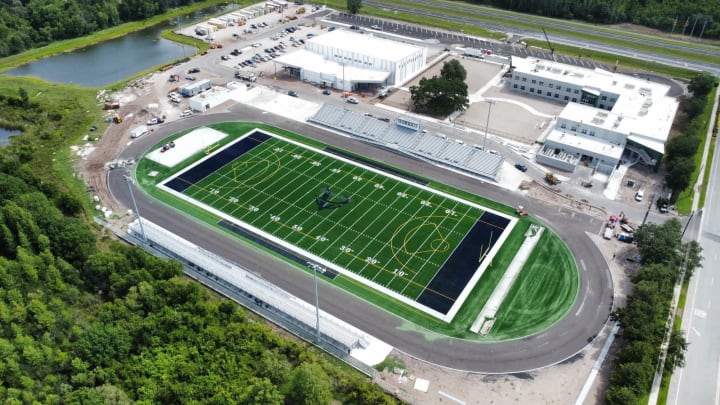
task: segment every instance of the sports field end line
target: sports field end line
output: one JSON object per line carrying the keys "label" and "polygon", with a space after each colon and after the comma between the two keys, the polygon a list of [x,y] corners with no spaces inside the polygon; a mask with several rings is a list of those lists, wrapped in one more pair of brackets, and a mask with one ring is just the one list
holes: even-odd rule
{"label": "sports field end line", "polygon": [[503,214],[499,214],[502,216],[509,219],[508,225],[497,240],[492,249],[488,252],[477,271],[473,275],[469,281],[465,286],[452,306],[446,315],[444,320],[449,323],[461,308],[464,302],[477,284],[487,268],[499,251],[503,246],[520,219]]}

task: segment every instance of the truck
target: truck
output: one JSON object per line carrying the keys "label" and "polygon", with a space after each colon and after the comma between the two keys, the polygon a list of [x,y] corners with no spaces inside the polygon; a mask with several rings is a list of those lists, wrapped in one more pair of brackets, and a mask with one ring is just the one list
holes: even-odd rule
{"label": "truck", "polygon": [[245,81],[254,82],[258,79],[257,78],[255,74],[251,72],[241,71],[239,70],[235,72],[235,77],[239,79]]}
{"label": "truck", "polygon": [[180,88],[180,94],[184,97],[192,97],[204,91],[209,90],[212,86],[211,80],[205,79],[203,80],[197,81],[187,85]]}
{"label": "truck", "polygon": [[549,172],[547,172],[545,176],[546,181],[551,185],[557,185],[561,183],[560,179],[558,178],[556,174]]}
{"label": "truck", "polygon": [[148,128],[146,125],[142,125],[135,128],[131,131],[131,138],[135,139],[141,137],[149,132]]}
{"label": "truck", "polygon": [[617,239],[620,241],[627,243],[632,243],[634,239],[633,236],[625,233],[620,233],[617,235]]}
{"label": "truck", "polygon": [[480,49],[474,48],[465,48],[463,51],[463,56],[472,57],[482,59],[484,59],[485,55],[485,51]]}

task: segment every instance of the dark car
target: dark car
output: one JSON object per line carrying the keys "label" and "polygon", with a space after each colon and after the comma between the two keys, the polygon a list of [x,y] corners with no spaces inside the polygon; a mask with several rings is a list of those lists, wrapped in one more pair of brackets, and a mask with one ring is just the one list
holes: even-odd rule
{"label": "dark car", "polygon": [[359,30],[360,28],[360,27],[356,25],[354,25],[350,26],[350,29],[353,30]]}
{"label": "dark car", "polygon": [[520,163],[516,163],[514,167],[523,172],[526,172],[528,169],[526,165]]}
{"label": "dark car", "polygon": [[326,90],[328,89],[324,90],[323,90],[322,94],[325,95],[329,95],[331,94],[330,90]]}
{"label": "dark car", "polygon": [[189,74],[198,73],[200,72],[200,69],[198,67],[194,67],[188,70],[188,72]]}
{"label": "dark car", "polygon": [[299,96],[297,92],[292,90],[291,90],[286,93],[290,96],[294,97],[298,97]]}

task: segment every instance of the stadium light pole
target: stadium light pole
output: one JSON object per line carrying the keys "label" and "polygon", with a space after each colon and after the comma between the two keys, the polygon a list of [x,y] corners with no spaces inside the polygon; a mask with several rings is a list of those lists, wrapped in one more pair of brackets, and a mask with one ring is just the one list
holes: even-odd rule
{"label": "stadium light pole", "polygon": [[318,285],[317,280],[317,267],[313,265],[314,283],[315,296],[316,322],[316,340],[319,345],[320,342],[320,325],[319,302]]}
{"label": "stadium light pole", "polygon": [[495,102],[491,100],[484,100],[489,104],[487,117],[483,145],[483,151],[486,151],[486,144],[488,132],[488,131],[491,109],[492,106]]}
{"label": "stadium light pole", "polygon": [[143,244],[147,244],[147,240],[143,225],[142,220],[139,213],[132,186],[134,184],[134,180],[128,175],[122,175],[127,182],[136,217],[137,217],[141,232]]}

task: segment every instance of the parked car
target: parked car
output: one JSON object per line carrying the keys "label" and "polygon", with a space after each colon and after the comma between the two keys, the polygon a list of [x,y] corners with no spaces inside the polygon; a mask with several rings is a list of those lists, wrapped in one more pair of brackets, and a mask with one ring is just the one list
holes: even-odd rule
{"label": "parked car", "polygon": [[158,118],[154,117],[147,121],[147,125],[155,125],[159,123]]}
{"label": "parked car", "polygon": [[230,59],[232,57],[229,55],[222,55],[221,58],[222,60],[226,61]]}
{"label": "parked car", "polygon": [[635,194],[635,200],[639,202],[642,202],[644,198],[644,191],[645,190],[641,189]]}
{"label": "parked car", "polygon": [[300,95],[295,91],[291,90],[286,93],[290,96],[294,97],[298,97]]}
{"label": "parked car", "polygon": [[187,109],[182,112],[181,111],[180,117],[187,117],[192,115],[192,110],[188,109]]}
{"label": "parked car", "polygon": [[348,97],[346,101],[351,104],[359,104],[359,100],[358,100],[354,97],[350,96],[352,97]]}
{"label": "parked car", "polygon": [[381,31],[382,29],[382,27],[378,25],[372,25],[370,28],[374,30],[378,30]]}
{"label": "parked car", "polygon": [[520,163],[516,163],[514,167],[523,172],[526,172],[528,169],[526,165]]}
{"label": "parked car", "polygon": [[200,68],[196,67],[194,67],[188,70],[189,75],[190,74],[198,73],[200,72]]}
{"label": "parked car", "polygon": [[189,81],[194,81],[197,79],[193,76],[186,76],[185,79]]}
{"label": "parked car", "polygon": [[326,90],[323,90],[322,94],[325,95],[329,95],[331,94],[330,90],[324,89]]}
{"label": "parked car", "polygon": [[334,26],[332,26],[328,28],[328,32],[331,32],[335,30],[337,28]]}
{"label": "parked car", "polygon": [[351,25],[350,28],[352,30],[359,30],[360,28],[359,26],[355,25]]}

